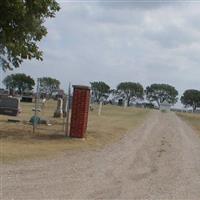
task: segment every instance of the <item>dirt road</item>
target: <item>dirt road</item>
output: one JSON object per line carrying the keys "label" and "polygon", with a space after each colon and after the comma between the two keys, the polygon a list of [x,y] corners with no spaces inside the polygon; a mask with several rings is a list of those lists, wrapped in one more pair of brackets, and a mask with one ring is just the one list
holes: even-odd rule
{"label": "dirt road", "polygon": [[85,152],[64,152],[59,156],[50,160],[25,161],[14,165],[5,165],[1,166],[2,199],[154,199],[200,199],[200,137],[188,126],[173,113],[166,114],[157,112],[153,112],[151,116],[142,126],[135,131],[127,135],[121,140],[117,144],[113,144],[101,150]]}

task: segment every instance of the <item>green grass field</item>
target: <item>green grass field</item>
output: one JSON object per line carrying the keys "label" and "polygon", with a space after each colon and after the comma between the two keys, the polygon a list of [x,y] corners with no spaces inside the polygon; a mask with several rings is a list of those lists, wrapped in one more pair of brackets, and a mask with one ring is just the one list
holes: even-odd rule
{"label": "green grass field", "polygon": [[80,150],[92,148],[99,148],[103,146],[116,141],[122,137],[126,132],[136,128],[140,124],[144,121],[150,110],[131,108],[125,109],[122,107],[107,105],[103,107],[101,116],[98,116],[98,106],[94,106],[94,110],[89,113],[87,136],[85,140],[75,139],[65,137],[63,131],[63,119],[56,119],[52,117],[56,106],[56,101],[48,101],[46,106],[40,115],[50,120],[53,126],[39,125],[36,134],[32,134],[32,126],[27,122],[33,114],[32,110],[33,104],[29,103],[22,103],[22,114],[17,118],[22,121],[18,123],[8,123],[7,120],[12,117],[0,116],[0,143],[1,147],[0,149],[1,161],[4,163],[25,159],[32,159],[44,156],[51,156],[62,151],[71,150]]}
{"label": "green grass field", "polygon": [[178,113],[176,114],[180,117],[195,129],[199,134],[200,136],[200,116],[199,114],[185,113]]}

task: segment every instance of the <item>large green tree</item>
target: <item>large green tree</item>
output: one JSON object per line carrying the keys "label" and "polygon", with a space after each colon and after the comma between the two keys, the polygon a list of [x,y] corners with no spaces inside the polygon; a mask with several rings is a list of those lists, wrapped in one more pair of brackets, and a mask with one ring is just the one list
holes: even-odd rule
{"label": "large green tree", "polygon": [[127,101],[127,105],[129,106],[131,98],[132,99],[143,98],[144,92],[143,87],[140,83],[130,82],[122,82],[117,86],[117,90],[121,96],[123,96]]}
{"label": "large green tree", "polygon": [[50,95],[52,95],[52,92],[59,89],[60,87],[60,81],[54,78],[48,77],[42,77],[44,78],[40,78],[40,91],[46,93]]}
{"label": "large green tree", "polygon": [[90,82],[93,96],[94,96],[95,100],[95,101],[99,103],[102,97],[103,98],[107,98],[109,93],[110,87],[109,85],[102,81],[93,81],[95,82]]}
{"label": "large green tree", "polygon": [[181,103],[185,105],[186,106],[191,106],[193,108],[193,112],[198,108],[196,107],[200,107],[200,91],[192,89],[188,89],[190,90],[187,90],[184,92],[182,97],[181,98]]}
{"label": "large green tree", "polygon": [[35,84],[35,83],[34,79],[27,75],[22,73],[17,73],[19,74],[13,74],[9,75],[3,80],[3,84],[5,85],[7,89],[11,89],[18,90],[16,91],[20,94],[23,94],[23,92],[32,90]]}
{"label": "large green tree", "polygon": [[161,106],[159,105],[165,101],[166,101],[171,104],[175,104],[177,102],[178,98],[177,99],[178,93],[178,91],[173,86],[166,84],[152,84],[146,88],[146,98],[151,102],[156,102],[159,107]]}
{"label": "large green tree", "polygon": [[20,66],[24,59],[30,59],[34,58],[38,60],[42,60],[42,52],[38,46],[38,42],[47,34],[47,30],[44,24],[46,18],[50,18],[55,17],[55,14],[60,8],[58,4],[55,0],[0,0],[0,63],[5,71],[7,69],[12,69]]}

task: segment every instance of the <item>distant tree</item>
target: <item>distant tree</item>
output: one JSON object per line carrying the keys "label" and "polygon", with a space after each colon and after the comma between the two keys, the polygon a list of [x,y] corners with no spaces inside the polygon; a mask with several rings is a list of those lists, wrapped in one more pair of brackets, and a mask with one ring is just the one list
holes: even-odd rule
{"label": "distant tree", "polygon": [[47,33],[47,29],[44,25],[46,18],[50,18],[55,17],[55,13],[60,9],[59,4],[54,0],[1,0],[0,3],[0,65],[2,64],[4,70],[7,69],[12,69],[20,66],[24,59],[30,59],[34,58],[38,60],[42,60],[42,51],[39,50],[38,43]]}
{"label": "distant tree", "polygon": [[109,93],[110,88],[109,85],[108,86],[105,82],[101,81],[98,82],[96,81],[92,82],[90,82],[93,95],[95,99],[95,101],[99,103],[102,97],[103,98],[107,98]]}
{"label": "distant tree", "polygon": [[56,90],[58,90],[60,87],[60,81],[56,79],[49,77],[42,77],[44,78],[40,78],[40,91],[48,94],[51,96],[53,91]]}
{"label": "distant tree", "polygon": [[162,102],[166,101],[171,104],[175,104],[176,103],[178,99],[177,96],[178,96],[178,92],[173,86],[166,84],[152,84],[146,88],[146,98],[151,102],[156,102],[159,107]]}
{"label": "distant tree", "polygon": [[18,93],[21,94],[27,90],[32,90],[35,84],[35,83],[34,79],[27,75],[22,73],[17,73],[19,74],[13,74],[9,75],[3,80],[3,84],[5,85],[7,89],[12,89],[17,90]]}
{"label": "distant tree", "polygon": [[182,97],[181,98],[181,103],[186,106],[191,106],[193,108],[193,112],[198,108],[196,107],[200,107],[200,91],[192,89],[188,89],[190,90],[187,90],[184,92]]}
{"label": "distant tree", "polygon": [[121,96],[125,98],[127,100],[127,104],[129,107],[131,99],[143,98],[144,92],[143,87],[140,83],[130,82],[122,82],[117,86],[117,90]]}

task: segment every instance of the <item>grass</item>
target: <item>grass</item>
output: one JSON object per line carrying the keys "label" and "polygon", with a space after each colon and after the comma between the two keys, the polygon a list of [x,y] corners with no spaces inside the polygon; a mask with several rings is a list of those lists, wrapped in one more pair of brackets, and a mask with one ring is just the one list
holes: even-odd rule
{"label": "grass", "polygon": [[190,125],[200,134],[200,116],[199,114],[185,113],[178,113],[176,114],[180,117]]}
{"label": "grass", "polygon": [[102,115],[98,117],[98,107],[94,105],[94,110],[89,112],[89,119],[88,123],[87,136],[86,140],[74,139],[65,137],[63,133],[63,119],[56,119],[52,117],[56,106],[55,101],[49,101],[40,115],[50,120],[53,126],[39,125],[36,134],[32,134],[32,126],[28,123],[27,123],[33,114],[32,110],[33,104],[29,103],[22,103],[22,112],[21,116],[16,118],[22,120],[18,123],[11,123],[7,122],[8,119],[13,117],[0,116],[0,141],[1,146],[0,153],[2,162],[6,163],[24,159],[32,159],[44,156],[51,156],[62,151],[71,150],[83,150],[91,148],[99,148],[110,143],[115,142],[121,138],[126,132],[137,127],[143,122],[149,111],[144,109],[129,108],[125,109],[121,107],[108,105],[102,107]]}

